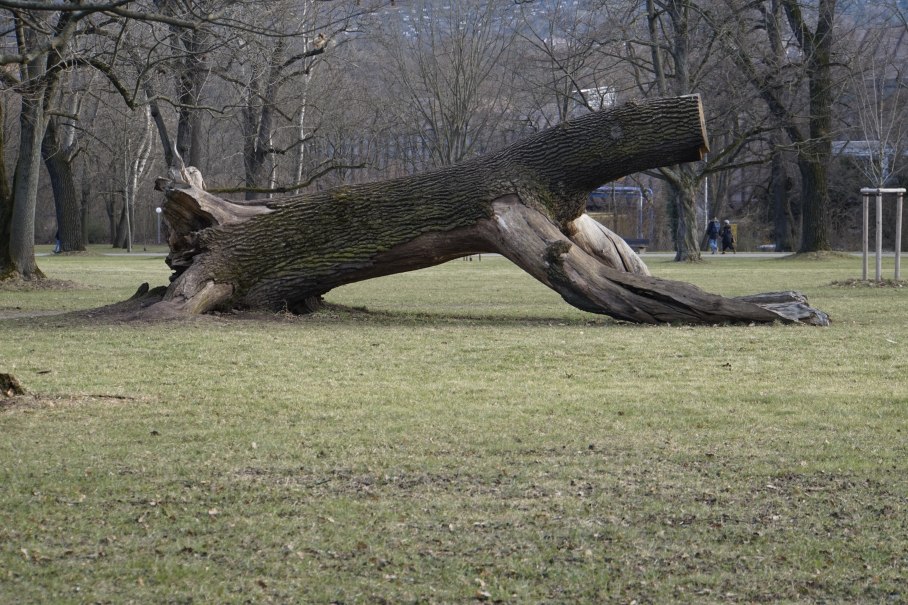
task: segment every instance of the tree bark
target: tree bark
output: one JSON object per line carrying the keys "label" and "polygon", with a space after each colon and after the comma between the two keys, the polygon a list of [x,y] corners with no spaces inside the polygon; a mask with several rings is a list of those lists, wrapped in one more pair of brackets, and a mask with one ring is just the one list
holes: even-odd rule
{"label": "tree bark", "polygon": [[[14,204],[7,177],[5,158],[0,153],[0,242],[10,242],[13,211]],[[0,281],[8,277],[14,267],[9,246],[0,243]],[[4,150],[6,142],[5,129],[0,129],[0,150]],[[0,102],[0,124],[5,123],[4,104]]]}
{"label": "tree bark", "polygon": [[[14,11],[13,20],[18,50],[24,55],[34,54],[28,62],[20,65],[19,72],[21,101],[19,147],[12,188],[12,213],[9,225],[8,254],[0,255],[0,279],[12,278],[39,279],[44,277],[35,260],[35,217],[41,161],[41,146],[48,118],[48,101],[53,98],[61,71],[58,67],[59,54],[55,52],[38,51],[47,35],[44,25],[38,26],[44,18],[26,11]],[[52,28],[54,43],[63,43],[72,32],[70,25],[75,13],[61,12]]]}
{"label": "tree bark", "polygon": [[[201,137],[203,132],[202,111],[199,105],[204,85],[209,74],[208,54],[211,50],[210,45],[211,33],[202,27],[190,29],[170,24],[170,43],[182,56],[173,63],[174,71],[174,81],[179,104],[177,109],[178,117],[175,141],[167,132],[166,126],[156,102],[152,108],[157,113],[153,116],[160,136],[168,166],[173,166],[173,146],[185,165],[201,167],[204,161]],[[154,0],[154,4],[163,15],[171,17],[184,17],[182,3],[175,0]],[[146,85],[145,90],[151,100],[155,100],[151,85]]]}
{"label": "tree bark", "polygon": [[92,190],[92,179],[89,177],[87,168],[83,167],[81,178],[81,190],[80,194],[81,198],[80,209],[81,214],[80,221],[82,228],[82,240],[86,245],[89,243],[88,224],[90,204],[90,200],[93,199]]}
{"label": "tree bark", "polygon": [[35,214],[41,157],[40,148],[46,123],[43,102],[43,87],[38,95],[31,98],[27,95],[23,95],[20,117],[20,145],[13,182],[13,208],[9,246],[12,269],[11,273],[26,279],[44,278],[37,265],[34,253],[35,237]]}
{"label": "tree bark", "polygon": [[127,211],[128,208],[124,200],[123,205],[115,204],[114,209],[115,214],[111,215],[109,210],[109,217],[111,224],[112,242],[111,240],[112,248],[122,249],[127,250],[130,244],[129,237],[129,217]]}
{"label": "tree bark", "polygon": [[773,143],[773,149],[770,167],[770,192],[773,222],[773,240],[775,244],[775,251],[791,251],[792,232],[790,202],[788,194],[789,184],[789,178],[787,173],[785,159],[779,143]]}
{"label": "tree bark", "polygon": [[189,184],[160,179],[157,186],[166,193],[163,214],[171,228],[169,264],[175,273],[158,310],[200,313],[231,306],[303,312],[316,308],[322,295],[341,284],[436,265],[471,253],[500,252],[578,308],[632,322],[655,323],[676,321],[696,323],[798,321],[826,325],[828,318],[793,294],[776,295],[770,303],[723,298],[682,283],[653,278],[637,255],[619,238],[584,214],[589,192],[604,183],[644,169],[699,160],[706,149],[706,133],[698,95],[634,103],[588,115],[536,134],[497,153],[419,175],[252,203],[228,202]]}
{"label": "tree bark", "polygon": [[695,262],[701,260],[700,249],[697,238],[698,232],[696,216],[697,194],[701,177],[687,165],[676,166],[672,172],[676,175],[678,179],[668,179],[673,196],[673,218],[675,253],[675,261],[684,261]]}
{"label": "tree bark", "polygon": [[178,111],[177,149],[187,165],[202,166],[203,161],[201,140],[202,130],[202,118],[201,111],[198,107],[202,89],[208,69],[203,54],[207,41],[207,33],[201,30],[195,30],[191,32],[184,31],[179,34],[187,53],[177,77],[178,96],[180,103]]}
{"label": "tree bark", "polygon": [[836,0],[820,0],[817,5],[817,21],[813,33],[808,28],[802,10],[801,3],[795,0],[782,0],[789,23],[806,55],[809,103],[809,140],[802,143],[798,156],[798,163],[802,181],[802,226],[800,252],[807,252],[829,250],[828,223],[829,194],[827,181],[829,164],[832,157],[832,105],[835,98],[832,79],[834,28],[836,9]]}
{"label": "tree bark", "polygon": [[261,199],[269,196],[256,190],[266,187],[274,167],[272,158],[273,114],[278,91],[281,66],[283,59],[283,43],[279,40],[276,46],[270,54],[268,65],[262,69],[263,73],[254,73],[251,77],[242,110],[243,155],[246,187],[245,200]]}
{"label": "tree bark", "polygon": [[42,155],[49,177],[53,191],[58,229],[58,236],[61,241],[61,249],[66,252],[86,250],[83,236],[81,204],[76,190],[71,158],[71,153],[62,146],[57,135],[56,119],[49,118],[42,143]]}

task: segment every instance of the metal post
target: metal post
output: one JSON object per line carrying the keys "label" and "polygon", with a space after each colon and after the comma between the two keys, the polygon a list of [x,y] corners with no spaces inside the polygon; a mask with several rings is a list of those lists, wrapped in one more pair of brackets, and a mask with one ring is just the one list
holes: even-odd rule
{"label": "metal post", "polygon": [[902,225],[903,203],[903,192],[897,192],[896,219],[895,244],[895,259],[894,278],[897,282],[901,279],[900,274],[900,262],[902,242]]}
{"label": "metal post", "polygon": [[883,233],[882,224],[882,203],[883,195],[881,191],[878,191],[876,197],[876,281],[878,282],[882,281],[882,237]]}
{"label": "metal post", "polygon": [[862,256],[863,260],[862,269],[862,280],[865,281],[868,279],[868,263],[869,231],[869,196],[867,193],[863,193],[863,215],[862,238]]}
{"label": "metal post", "polygon": [[898,281],[901,277],[900,270],[903,204],[903,199],[906,189],[902,188],[861,188],[863,207],[863,279],[867,281],[868,263],[869,217],[869,198],[871,194],[876,195],[876,281],[882,281],[882,199],[884,194],[896,194],[896,222],[894,247],[895,251],[895,264],[894,279]]}
{"label": "metal post", "polygon": [[157,217],[157,234],[156,243],[159,244],[161,243],[161,221],[162,207],[156,207],[155,210]]}

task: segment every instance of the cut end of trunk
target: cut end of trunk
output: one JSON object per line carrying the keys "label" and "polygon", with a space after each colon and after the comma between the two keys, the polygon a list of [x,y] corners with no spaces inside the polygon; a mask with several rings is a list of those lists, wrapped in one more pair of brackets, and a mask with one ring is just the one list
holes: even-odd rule
{"label": "cut end of trunk", "polygon": [[699,94],[687,95],[696,99],[699,112],[699,120],[702,137],[702,144],[699,150],[700,154],[700,160],[702,161],[710,150],[709,148],[708,135],[707,133],[705,115],[703,105]]}

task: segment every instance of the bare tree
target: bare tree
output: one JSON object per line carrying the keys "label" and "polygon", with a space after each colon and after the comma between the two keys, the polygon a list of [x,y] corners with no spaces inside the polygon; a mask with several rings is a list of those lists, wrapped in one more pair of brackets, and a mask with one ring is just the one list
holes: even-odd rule
{"label": "bare tree", "polygon": [[699,93],[704,95],[713,137],[710,154],[705,162],[662,167],[654,174],[664,180],[669,187],[673,237],[676,261],[700,260],[701,230],[698,221],[698,205],[706,178],[711,175],[759,161],[743,153],[755,136],[765,129],[759,117],[750,114],[746,96],[742,97],[742,87],[737,76],[716,44],[719,34],[705,15],[708,4],[690,0],[646,0],[646,2],[629,4],[624,17],[624,30],[619,30],[624,68],[638,95],[653,96]]}
{"label": "bare tree", "polygon": [[[0,0],[0,18],[15,45],[0,48],[0,65],[18,67],[0,71],[3,85],[17,94],[20,100],[18,156],[9,206],[0,215],[0,232],[9,232],[0,268],[1,277],[42,277],[34,256],[36,203],[43,142],[47,164],[61,195],[74,193],[72,175],[63,175],[71,166],[66,130],[73,121],[55,116],[75,116],[58,105],[60,85],[65,75],[74,70],[91,69],[103,74],[130,109],[147,102],[161,138],[167,163],[171,163],[174,147],[189,164],[200,163],[204,88],[211,75],[210,54],[222,45],[231,32],[242,31],[266,34],[270,31],[248,20],[245,3],[235,0],[135,0],[99,0],[76,2]],[[160,95],[149,76],[161,72],[172,74],[175,84],[174,96]],[[169,135],[167,118],[162,111],[162,103],[177,109],[176,137]],[[128,41],[151,41],[135,66],[137,53],[130,53]],[[60,223],[75,225],[76,217],[65,217],[75,203],[63,204]],[[124,62],[132,62],[140,74],[127,76],[118,72]],[[129,40],[137,25],[145,25],[145,31]],[[46,125],[53,119],[49,134]]]}
{"label": "bare tree", "polygon": [[4,48],[0,55],[0,65],[18,65],[18,73],[5,69],[0,74],[5,85],[16,91],[20,98],[19,124],[20,128],[18,154],[12,189],[12,208],[8,225],[0,225],[0,231],[9,231],[8,252],[0,257],[0,278],[17,277],[31,279],[43,277],[34,257],[35,233],[35,219],[42,144],[50,115],[62,111],[53,104],[59,97],[57,93],[64,74],[70,70],[86,68],[95,69],[113,79],[114,75],[107,65],[93,56],[79,52],[92,45],[81,46],[74,43],[75,38],[95,31],[94,27],[79,27],[102,13],[117,19],[152,18],[145,14],[126,7],[125,3],[116,1],[87,3],[71,2],[19,2],[12,0],[0,0],[3,23],[15,36],[15,48]]}
{"label": "bare tree", "polygon": [[[190,32],[178,26],[168,25],[167,44],[148,48],[158,69],[146,69],[139,77],[146,91],[168,164],[183,162],[203,169],[216,166],[221,170],[206,172],[220,192],[243,192],[248,199],[301,188],[322,174],[303,175],[303,145],[310,135],[304,134],[308,101],[307,82],[316,60],[330,47],[364,16],[376,10],[380,3],[363,3],[350,0],[307,0],[303,2],[284,1],[252,6],[238,0],[220,3],[204,2],[183,3],[170,0],[156,0],[156,5],[167,14],[198,20],[198,27]],[[218,146],[213,157],[206,157],[207,137],[230,142],[230,148]],[[242,161],[242,178],[238,180],[227,159]],[[231,20],[224,24],[211,17],[223,11],[229,5]],[[167,107],[176,110],[176,138],[171,133],[173,120]],[[162,81],[160,70],[172,75],[173,87]],[[136,65],[147,65],[149,60],[134,56]],[[146,37],[155,38],[155,28]],[[164,92],[173,89],[173,97]]]}
{"label": "bare tree", "polygon": [[[14,205],[6,170],[5,154],[3,152],[6,148],[5,129],[1,126],[6,122],[4,113],[5,103],[0,102],[0,242],[7,242],[11,241],[12,218]],[[11,267],[15,267],[10,247],[5,245],[0,245],[0,280],[4,279]]]}
{"label": "bare tree", "polygon": [[[710,15],[715,28],[721,32],[725,49],[778,122],[795,149],[801,180],[801,238],[799,251],[806,252],[830,249],[828,209],[829,205],[828,172],[832,155],[833,115],[837,84],[832,71],[842,60],[834,54],[837,0],[819,0],[815,2],[800,2],[796,0],[769,0],[765,2],[739,3],[727,0],[733,10],[720,16]],[[778,19],[767,20],[766,15],[779,15],[784,15],[791,42],[785,46],[785,69],[780,71],[778,49],[773,41],[763,46],[768,52],[759,52],[751,37],[756,25],[773,36],[782,36]],[[803,79],[806,87],[806,106],[799,103],[799,95],[784,95],[783,92]]]}
{"label": "bare tree", "polygon": [[897,177],[904,167],[903,158],[908,151],[908,60],[908,37],[903,15],[896,13],[903,18],[894,24],[884,22],[882,27],[866,26],[860,29],[861,38],[858,49],[859,61],[853,61],[850,91],[853,96],[850,115],[853,122],[851,132],[855,135],[846,143],[843,152],[860,157],[859,165],[872,187],[884,187]]}
{"label": "bare tree", "polygon": [[[770,195],[772,203],[773,231],[773,239],[776,251],[791,251],[796,238],[795,223],[789,194],[790,184],[786,148],[785,131],[778,122],[779,115],[775,115],[776,125],[770,135]],[[788,49],[785,37],[784,16],[780,0],[771,0],[768,6],[764,4],[762,15],[768,42],[768,49],[764,60],[773,74],[768,83],[773,89],[774,96],[779,99],[786,99],[786,103],[791,104],[789,83],[785,73],[788,60]]]}
{"label": "bare tree", "polygon": [[410,134],[420,140],[428,155],[427,164],[431,166],[451,165],[493,146],[503,118],[508,115],[511,103],[509,93],[513,73],[504,68],[511,63],[505,59],[514,37],[511,12],[501,10],[502,4],[493,0],[467,0],[442,4],[425,0],[415,0],[402,10],[407,18],[398,20],[386,35],[382,44],[388,56],[386,72],[396,95],[407,103],[395,105],[401,125],[409,125]]}
{"label": "bare tree", "polygon": [[537,3],[526,3],[521,6],[521,23],[517,24],[520,66],[514,65],[522,91],[527,98],[527,118],[531,129],[535,130],[555,125],[583,112],[599,110],[614,104],[619,93],[620,82],[616,76],[621,73],[616,64],[620,59],[613,53],[603,52],[602,45],[614,42],[602,36],[602,29],[609,20],[610,11],[605,7],[606,0],[597,0],[587,3],[579,3],[566,0],[556,0],[544,8]]}
{"label": "bare tree", "polygon": [[[170,144],[164,147],[166,156],[174,148],[186,164],[194,166],[203,166],[201,135],[202,131],[203,91],[211,71],[211,54],[223,43],[213,31],[219,16],[225,12],[233,2],[217,2],[213,0],[154,0],[154,4],[161,15],[179,21],[165,23],[169,33],[165,39],[169,58],[165,64],[174,84],[175,96],[172,102],[178,113],[175,141],[170,142],[170,136],[164,132],[160,133],[162,141],[166,138]],[[190,22],[194,26],[186,27],[180,22]],[[155,121],[158,128],[162,128],[163,122]]]}
{"label": "bare tree", "polygon": [[79,72],[68,72],[58,94],[61,98],[53,104],[59,108],[56,115],[49,115],[42,145],[42,155],[53,191],[57,226],[57,237],[62,252],[84,251],[86,246],[84,221],[87,209],[83,207],[83,199],[78,194],[74,163],[83,150],[80,137],[82,105],[87,92],[95,81],[95,73],[91,74],[84,84],[79,83]]}
{"label": "bare tree", "polygon": [[145,173],[147,169],[152,147],[153,135],[152,119],[150,110],[147,105],[136,112],[142,115],[139,121],[141,125],[136,139],[131,138],[128,128],[123,128],[123,139],[124,215],[126,223],[126,249],[131,253],[133,245],[133,229],[137,192],[140,180]]}
{"label": "bare tree", "polygon": [[[357,11],[356,7],[348,4],[336,4],[338,10],[323,10],[310,0],[297,8],[288,3],[277,3],[271,7],[268,27],[281,37],[241,35],[237,39],[241,47],[234,62],[241,72],[237,75],[218,71],[218,76],[241,87],[240,122],[243,144],[244,183],[246,199],[257,199],[266,193],[275,191],[281,180],[281,190],[290,190],[303,184],[302,150],[307,138],[305,131],[306,103],[309,77],[318,56],[323,54],[334,36],[341,34]],[[278,179],[275,158],[296,151],[296,161],[287,172],[290,178]],[[285,88],[295,82],[293,95],[285,94]],[[280,24],[291,21],[295,27],[290,31]],[[277,143],[282,132],[285,142]],[[287,21],[287,14],[296,17]]]}
{"label": "bare tree", "polygon": [[40,12],[16,10],[8,22],[16,33],[16,52],[5,55],[2,62],[21,64],[17,77],[5,72],[7,83],[16,87],[21,99],[19,117],[19,151],[14,174],[8,245],[8,265],[0,269],[0,278],[17,277],[31,279],[43,276],[34,258],[34,244],[35,212],[41,156],[41,145],[47,121],[47,104],[53,97],[60,73],[59,60],[48,52],[56,42],[62,45],[72,36],[75,25],[71,13],[61,13],[55,20]]}

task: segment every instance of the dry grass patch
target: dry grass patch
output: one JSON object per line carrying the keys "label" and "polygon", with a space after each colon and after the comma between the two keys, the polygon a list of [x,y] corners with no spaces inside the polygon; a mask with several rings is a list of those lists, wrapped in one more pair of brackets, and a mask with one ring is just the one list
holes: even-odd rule
{"label": "dry grass patch", "polygon": [[867,280],[856,278],[849,278],[849,279],[833,281],[830,285],[834,287],[851,288],[903,288],[908,286],[908,281],[886,278],[879,281],[875,280]]}
{"label": "dry grass patch", "polygon": [[[903,289],[837,288],[828,284],[859,274],[860,258],[835,258],[821,263],[740,258],[689,265],[652,260],[653,272],[729,295],[800,288],[835,320],[829,329],[794,326],[631,326],[577,311],[502,259],[485,257],[342,288],[329,294],[329,306],[310,316],[235,314],[188,321],[127,322],[83,311],[76,316],[0,320],[0,371],[14,373],[33,394],[0,412],[0,602],[607,603],[902,602],[908,573],[907,319]],[[95,307],[124,300],[160,270],[143,261],[85,257],[87,281],[113,279],[112,287],[72,293],[93,297]],[[45,269],[79,273],[69,259],[51,258]],[[55,302],[36,296],[18,303],[39,312]],[[0,312],[12,301],[0,292]]]}

